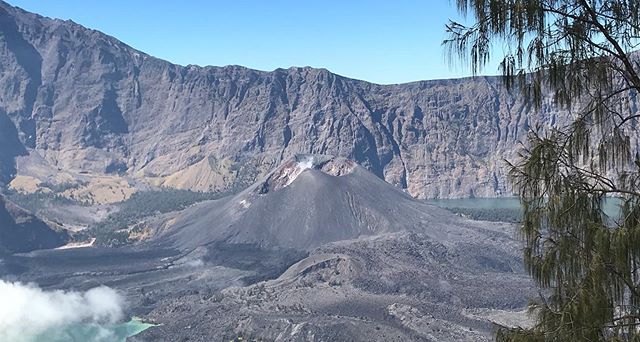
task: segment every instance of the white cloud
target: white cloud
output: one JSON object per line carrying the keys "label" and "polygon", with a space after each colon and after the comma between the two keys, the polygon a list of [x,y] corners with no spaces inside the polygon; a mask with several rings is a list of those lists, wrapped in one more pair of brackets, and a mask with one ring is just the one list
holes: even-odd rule
{"label": "white cloud", "polygon": [[[0,341],[27,342],[34,342],[42,334],[53,329],[65,327],[75,324],[90,324],[94,325],[111,324],[118,322],[123,318],[123,298],[113,289],[103,286],[91,289],[85,292],[61,291],[45,291],[32,284],[13,283],[0,280]],[[106,334],[110,332],[106,330],[100,333]]]}

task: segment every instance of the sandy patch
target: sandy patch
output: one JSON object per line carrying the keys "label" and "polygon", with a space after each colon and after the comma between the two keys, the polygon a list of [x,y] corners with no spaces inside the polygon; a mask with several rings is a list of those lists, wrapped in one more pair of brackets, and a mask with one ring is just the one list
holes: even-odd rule
{"label": "sandy patch", "polygon": [[51,190],[45,187],[41,187],[42,181],[34,177],[22,175],[17,175],[9,184],[9,189],[17,191],[23,193],[34,193],[39,190],[45,192],[51,192]]}
{"label": "sandy patch", "polygon": [[67,249],[80,248],[84,248],[93,246],[96,240],[96,238],[92,238],[90,241],[86,242],[75,242],[69,243],[63,246],[56,248],[57,249]]}
{"label": "sandy patch", "polygon": [[108,177],[93,177],[80,187],[66,190],[62,194],[64,197],[84,203],[95,204],[108,204],[120,202],[130,198],[132,194],[136,192],[136,189],[125,179],[118,177]]}
{"label": "sandy patch", "polygon": [[231,168],[233,161],[226,159],[218,162],[214,170],[208,158],[204,159],[182,170],[165,177],[156,178],[154,182],[156,185],[180,189],[187,189],[195,191],[214,191],[225,188],[235,180],[235,175]]}

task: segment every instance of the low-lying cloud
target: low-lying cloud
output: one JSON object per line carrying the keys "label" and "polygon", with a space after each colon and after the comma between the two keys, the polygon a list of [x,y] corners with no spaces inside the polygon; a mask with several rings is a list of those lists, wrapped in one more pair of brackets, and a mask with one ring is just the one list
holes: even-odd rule
{"label": "low-lying cloud", "polygon": [[[111,324],[121,321],[123,317],[123,298],[113,289],[103,286],[94,288],[85,292],[65,291],[58,290],[52,291],[45,291],[33,284],[27,284],[7,282],[0,280],[0,341],[27,342],[39,342],[43,334],[70,327],[80,324],[94,325],[100,327],[105,324]],[[109,331],[105,329],[99,333],[103,336],[103,341],[109,341]]]}

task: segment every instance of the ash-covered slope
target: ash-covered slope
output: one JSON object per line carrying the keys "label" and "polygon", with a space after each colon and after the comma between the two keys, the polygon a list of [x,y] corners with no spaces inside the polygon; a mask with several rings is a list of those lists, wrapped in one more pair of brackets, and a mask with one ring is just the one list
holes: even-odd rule
{"label": "ash-covered slope", "polygon": [[[506,93],[498,78],[484,77],[454,80],[427,81],[396,85],[378,85],[343,77],[322,69],[294,68],[263,72],[236,66],[218,67],[178,66],[142,53],[111,37],[68,21],[53,20],[29,13],[0,2],[0,71],[0,131],[13,145],[0,145],[0,170],[6,182],[14,172],[13,158],[26,152],[40,154],[56,170],[124,175],[166,186],[203,190],[223,189],[261,177],[283,161],[299,153],[339,155],[354,160],[378,176],[418,197],[483,196],[509,195],[503,159],[515,156],[517,142],[534,124],[555,125],[566,121],[568,113],[557,111],[546,101],[538,113],[530,113],[518,95]],[[32,175],[31,171],[18,166],[18,174]]]}
{"label": "ash-covered slope", "polygon": [[495,322],[513,325],[526,324],[526,316],[521,311],[534,293],[532,285],[522,266],[520,244],[513,239],[515,226],[511,225],[467,220],[413,198],[346,158],[318,155],[298,155],[273,170],[263,179],[237,195],[196,205],[181,212],[158,216],[159,235],[141,244],[115,249],[86,248],[43,251],[3,258],[0,268],[0,276],[11,276],[20,281],[33,282],[53,288],[75,288],[98,283],[114,287],[126,294],[133,314],[161,324],[143,333],[142,339],[153,341],[195,341],[230,340],[239,337],[273,341],[490,341]]}
{"label": "ash-covered slope", "polygon": [[67,242],[69,238],[67,234],[63,231],[56,231],[44,222],[33,215],[13,204],[0,195],[0,254],[5,253],[16,253],[27,252],[39,249],[43,249],[59,247]]}
{"label": "ash-covered slope", "polygon": [[195,341],[209,341],[212,335],[225,340],[243,337],[275,341],[490,341],[495,324],[526,325],[527,317],[522,310],[534,292],[522,266],[519,244],[511,237],[515,234],[513,225],[466,220],[409,196],[348,159],[316,155],[298,155],[271,172],[262,180],[236,196],[197,205],[169,219],[169,230],[158,239],[183,251],[183,265],[212,265],[235,268],[243,265],[254,267],[280,253],[306,252],[306,257],[299,254],[298,262],[281,268],[277,274],[268,273],[267,280],[244,287],[229,287],[218,293],[204,290],[179,296],[167,296],[158,302],[147,316],[163,325],[144,333],[149,340],[180,337]]}
{"label": "ash-covered slope", "polygon": [[523,309],[527,299],[535,295],[532,284],[523,271],[516,243],[509,236],[513,230],[507,225],[474,223],[473,233],[455,242],[443,244],[428,235],[402,232],[327,244],[311,252],[310,256],[292,266],[278,278],[245,287],[231,287],[215,294],[205,290],[180,297],[171,296],[157,303],[148,317],[163,324],[142,334],[149,340],[172,340],[185,337],[190,341],[209,341],[212,336],[230,341],[239,336],[251,339],[273,341],[492,341],[495,323],[523,327],[528,321]]}
{"label": "ash-covered slope", "polygon": [[448,212],[417,200],[382,180],[354,162],[344,158],[319,155],[298,155],[284,163],[261,180],[235,196],[201,204],[186,210],[171,220],[169,231],[163,238],[171,241],[181,249],[193,248],[216,242],[232,244],[253,244],[265,248],[277,247],[308,250],[326,243],[406,230],[423,232],[427,231],[432,237],[443,241],[452,238],[452,226],[462,220]]}

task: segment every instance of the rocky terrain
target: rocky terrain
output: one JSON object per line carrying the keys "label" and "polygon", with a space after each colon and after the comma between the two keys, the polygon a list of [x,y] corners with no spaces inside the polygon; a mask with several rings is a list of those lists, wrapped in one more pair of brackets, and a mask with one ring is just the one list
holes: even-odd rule
{"label": "rocky terrain", "polygon": [[[323,69],[293,67],[266,72],[235,66],[218,67],[180,66],[154,58],[100,32],[73,23],[32,14],[0,1],[0,186],[5,194],[33,206],[32,212],[49,219],[43,221],[0,196],[0,280],[36,283],[45,290],[65,289],[86,290],[102,284],[116,289],[127,298],[127,313],[161,325],[146,330],[140,338],[152,341],[207,341],[233,338],[285,341],[341,340],[360,341],[488,341],[496,324],[525,325],[529,322],[522,311],[534,290],[523,268],[512,224],[469,220],[423,202],[422,198],[473,197],[510,195],[503,159],[515,157],[518,142],[532,125],[554,126],[566,123],[571,114],[555,110],[549,100],[533,115],[516,94],[506,93],[498,78],[484,77],[382,86],[340,76]],[[60,226],[82,238],[104,239],[107,244],[78,248],[50,249],[65,244],[70,236],[56,231]]]}
{"label": "rocky terrain", "polygon": [[[72,182],[81,174],[85,179],[78,188],[79,195],[101,204],[127,199],[139,183],[204,191],[214,191],[245,186],[295,154],[306,153],[337,155],[352,159],[378,176],[419,198],[482,197],[510,195],[510,187],[506,179],[504,160],[515,157],[518,142],[531,126],[563,124],[570,114],[554,109],[549,99],[537,113],[530,113],[517,94],[506,93],[499,78],[481,77],[464,79],[427,81],[394,85],[379,85],[340,76],[323,69],[296,67],[265,72],[234,66],[218,67],[180,66],[155,58],[128,46],[114,38],[71,22],[45,18],[0,2],[0,71],[0,181],[17,189],[32,188],[39,182]],[[70,177],[59,178],[60,171]]]}
{"label": "rocky terrain", "polygon": [[[454,247],[441,244],[424,234],[397,233],[332,244],[316,249],[311,255],[291,267],[278,278],[244,287],[231,287],[217,293],[201,290],[183,297],[165,299],[158,303],[148,317],[164,324],[145,333],[152,341],[178,330],[189,341],[206,341],[206,336],[220,336],[228,340],[238,336],[270,341],[490,341],[494,324],[510,324],[495,317],[501,314],[512,319],[518,325],[527,325],[528,318],[521,310],[527,304],[523,295],[532,294],[531,285],[522,274],[521,263],[513,253],[513,244],[497,249],[491,244],[492,250],[482,250],[483,242],[478,243],[467,241]],[[497,242],[505,242],[504,231],[485,231]]]}
{"label": "rocky terrain", "polygon": [[28,252],[39,249],[55,248],[64,245],[69,239],[68,234],[59,227],[46,223],[30,213],[10,202],[0,195],[0,254],[13,253]]}
{"label": "rocky terrain", "polygon": [[188,253],[186,264],[207,264],[220,262],[221,250],[237,250],[239,246],[253,246],[259,250],[288,250],[307,251],[309,255],[290,267],[276,279],[259,282],[246,287],[230,287],[215,293],[204,289],[179,297],[162,299],[147,316],[164,325],[146,333],[151,340],[178,331],[189,341],[205,341],[208,336],[239,337],[281,341],[340,340],[365,341],[374,340],[475,341],[490,340],[495,323],[508,324],[493,317],[503,315],[524,326],[528,320],[522,311],[531,293],[531,284],[524,274],[517,241],[512,240],[513,225],[469,221],[410,197],[349,160],[317,155],[298,155],[272,171],[264,178],[238,195],[197,205],[169,218],[168,233],[160,233],[158,239]]}
{"label": "rocky terrain", "polygon": [[471,221],[413,198],[350,160],[322,155],[296,155],[241,192],[221,199],[202,202],[178,212],[171,212],[156,218],[153,226],[157,228],[149,238],[136,245],[119,248],[83,248],[39,251],[2,257],[0,264],[0,278],[36,283],[46,289],[68,289],[85,290],[100,283],[115,288],[127,296],[129,313],[160,325],[141,333],[141,338],[156,341],[209,341],[216,339],[251,338],[270,341],[315,341],[338,340],[363,341],[490,341],[495,324],[526,325],[529,319],[523,312],[527,299],[534,295],[532,284],[523,270],[518,242],[513,239],[515,226],[504,223]]}
{"label": "rocky terrain", "polygon": [[[182,249],[195,248],[194,241],[199,244],[221,242],[236,244],[250,244],[265,248],[279,247],[309,250],[330,242],[405,230],[414,231],[423,231],[425,222],[432,224],[441,224],[439,215],[451,216],[445,211],[415,200],[372,174],[362,167],[350,160],[323,155],[296,155],[272,171],[267,176],[236,195],[215,201],[202,203],[181,212],[167,220],[167,233],[163,238],[172,242],[173,246]],[[444,239],[449,232],[442,230],[432,232]]]}

